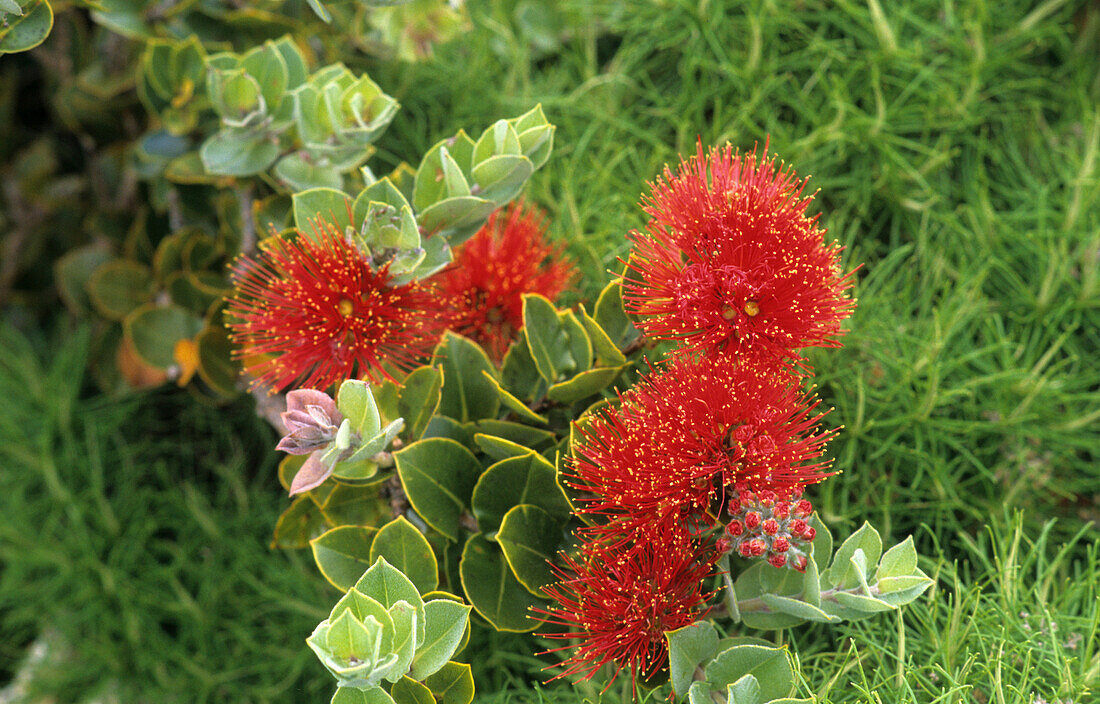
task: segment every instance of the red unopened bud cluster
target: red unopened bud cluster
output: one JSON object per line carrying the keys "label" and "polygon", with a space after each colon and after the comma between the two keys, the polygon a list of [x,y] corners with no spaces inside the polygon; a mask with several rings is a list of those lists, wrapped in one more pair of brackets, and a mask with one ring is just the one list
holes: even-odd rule
{"label": "red unopened bud cluster", "polygon": [[807,522],[814,509],[808,500],[801,499],[797,489],[784,499],[772,490],[751,491],[741,488],[736,499],[731,500],[728,511],[732,518],[725,528],[725,535],[717,541],[719,549],[732,551],[745,558],[763,557],[775,568],[789,567],[800,572],[805,570],[810,543],[817,533]]}

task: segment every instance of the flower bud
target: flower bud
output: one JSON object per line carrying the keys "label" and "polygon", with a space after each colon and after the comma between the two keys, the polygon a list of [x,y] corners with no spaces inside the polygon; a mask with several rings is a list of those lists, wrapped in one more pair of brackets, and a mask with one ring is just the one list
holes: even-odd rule
{"label": "flower bud", "polygon": [[777,568],[781,568],[785,566],[787,561],[787,556],[783,554],[776,554],[769,556],[768,561],[772,566]]}
{"label": "flower bud", "polygon": [[801,536],[805,541],[809,542],[813,540],[816,536],[816,532],[815,528],[811,527],[807,527],[801,534]]}
{"label": "flower bud", "polygon": [[765,534],[773,536],[779,531],[779,523],[774,519],[768,519],[762,522],[762,528]]}
{"label": "flower bud", "polygon": [[746,514],[744,521],[747,528],[752,530],[760,526],[762,519],[761,514],[755,511],[751,511]]}
{"label": "flower bud", "polygon": [[741,521],[735,519],[726,525],[726,532],[731,536],[736,537],[742,535],[744,532],[744,526]]}
{"label": "flower bud", "polygon": [[789,541],[783,537],[777,537],[772,544],[772,550],[778,553],[784,553],[788,551],[790,547]]}
{"label": "flower bud", "polygon": [[791,563],[791,567],[799,572],[804,572],[808,563],[807,557],[804,555],[797,555],[792,559]]}
{"label": "flower bud", "polygon": [[807,500],[803,499],[798,501],[795,507],[794,515],[798,517],[803,518],[810,516],[813,511],[813,505]]}

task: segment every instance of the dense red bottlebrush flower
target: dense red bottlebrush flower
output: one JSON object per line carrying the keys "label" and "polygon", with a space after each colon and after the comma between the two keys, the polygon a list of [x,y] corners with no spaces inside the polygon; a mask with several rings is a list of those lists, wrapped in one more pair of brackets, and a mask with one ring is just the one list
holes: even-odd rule
{"label": "dense red bottlebrush flower", "polygon": [[391,378],[391,370],[410,369],[431,352],[447,322],[440,314],[439,296],[430,285],[416,282],[396,287],[386,265],[375,271],[364,255],[332,226],[322,223],[314,240],[301,234],[292,240],[275,235],[261,241],[262,254],[237,260],[232,269],[233,294],[228,298],[228,327],[249,372],[258,383],[280,390],[291,385],[324,389],[349,378],[367,378],[373,382]]}
{"label": "dense red bottlebrush flower", "polygon": [[823,414],[814,414],[818,402],[802,392],[797,374],[775,361],[752,357],[738,359],[718,354],[701,358],[679,357],[645,378],[623,394],[619,406],[596,415],[588,424],[580,426],[567,482],[581,493],[579,512],[619,517],[638,528],[647,528],[658,522],[697,520],[720,509],[742,487],[754,490],[768,489],[787,496],[800,487],[827,478],[830,462],[820,459],[834,432],[816,427]]}
{"label": "dense red bottlebrush flower", "polygon": [[856,302],[847,296],[854,272],[841,274],[839,258],[842,248],[836,241],[826,245],[816,217],[809,218],[804,213],[813,196],[802,196],[806,182],[766,152],[742,154],[729,145],[704,152],[700,141],[696,156],[682,162],[675,176],[667,166],[662,177],[651,183],[651,193],[642,204],[651,219],[645,233],[635,232],[623,292],[625,308],[643,318],[639,324],[651,338],[678,340],[686,349],[705,352],[716,349],[732,352],[763,351],[773,356],[800,359],[797,349],[814,346],[837,346],[841,321],[850,315]]}
{"label": "dense red bottlebrush flower", "polygon": [[563,245],[550,245],[545,238],[544,214],[536,207],[514,202],[507,209],[494,212],[482,229],[456,251],[454,264],[435,278],[442,290],[453,298],[458,320],[451,326],[455,331],[476,341],[484,347],[492,358],[499,361],[522,326],[522,293],[538,293],[553,301],[567,287],[577,273],[572,263],[563,257]]}
{"label": "dense red bottlebrush flower", "polygon": [[554,678],[578,676],[579,681],[589,679],[605,664],[614,663],[616,667],[612,682],[623,668],[629,668],[636,683],[639,675],[647,679],[667,661],[667,644],[663,632],[689,625],[706,615],[708,594],[703,592],[703,581],[711,571],[719,554],[712,549],[699,547],[687,532],[673,525],[664,525],[633,550],[620,551],[603,542],[598,529],[582,547],[578,558],[562,555],[565,568],[553,567],[559,581],[543,589],[553,603],[549,609],[534,608],[544,623],[566,628],[565,632],[543,633],[547,638],[581,640],[579,645],[572,644],[547,651],[551,653],[576,648],[564,664],[565,670]]}

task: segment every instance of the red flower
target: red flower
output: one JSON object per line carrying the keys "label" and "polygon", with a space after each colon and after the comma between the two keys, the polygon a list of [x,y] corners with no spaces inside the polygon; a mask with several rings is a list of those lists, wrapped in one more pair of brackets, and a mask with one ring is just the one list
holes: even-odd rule
{"label": "red flower", "polygon": [[806,182],[767,154],[742,154],[728,146],[704,153],[701,142],[695,157],[683,161],[676,176],[666,167],[663,178],[651,183],[652,194],[642,202],[650,220],[647,233],[633,232],[634,245],[624,286],[624,303],[628,310],[644,318],[640,324],[651,337],[680,341],[686,348],[707,353],[713,348],[739,353],[758,349],[775,356],[799,359],[797,349],[809,346],[838,346],[839,323],[851,314],[855,302],[846,296],[853,272],[841,275],[839,257],[842,248],[835,242],[826,245],[816,219],[804,215],[813,196],[802,197]]}
{"label": "red flower", "polygon": [[325,389],[347,378],[360,377],[375,381],[392,378],[391,371],[411,369],[422,358],[429,355],[447,321],[440,316],[438,298],[431,287],[417,282],[394,287],[387,263],[375,271],[361,252],[330,225],[321,223],[315,240],[300,234],[292,239],[275,236],[262,240],[263,253],[256,258],[246,257],[237,260],[231,273],[235,291],[227,302],[231,339],[241,347],[237,355],[245,360],[246,371],[256,377],[256,382],[278,389],[293,385]]}
{"label": "red flower", "polygon": [[567,632],[541,634],[554,639],[579,639],[581,644],[563,646],[546,652],[576,649],[565,662],[565,670],[554,678],[578,675],[580,680],[588,680],[605,664],[616,663],[612,683],[623,668],[629,668],[635,681],[639,675],[648,678],[667,661],[667,647],[664,632],[689,625],[706,615],[708,594],[702,592],[702,582],[710,572],[719,554],[713,550],[699,548],[685,530],[668,525],[650,535],[633,550],[619,551],[604,543],[598,529],[582,547],[578,559],[562,554],[565,569],[553,567],[560,581],[545,588],[546,594],[556,603],[547,610],[535,608],[544,623],[566,627]]}
{"label": "red flower", "polygon": [[788,495],[793,489],[825,479],[830,462],[819,459],[835,431],[816,429],[822,414],[813,414],[818,402],[802,394],[797,374],[775,362],[717,355],[698,359],[680,356],[624,393],[617,408],[598,414],[586,425],[579,426],[569,484],[583,494],[581,512],[619,517],[639,530],[661,522],[699,521],[721,509],[742,485],[755,490],[768,489]]}
{"label": "red flower", "polygon": [[544,238],[543,213],[535,206],[528,208],[522,203],[512,203],[506,211],[498,210],[491,215],[486,225],[456,252],[454,264],[437,277],[440,287],[455,300],[458,318],[452,329],[484,346],[491,357],[499,362],[522,325],[522,293],[538,293],[553,301],[576,275],[573,265],[562,257],[563,245],[549,245]]}

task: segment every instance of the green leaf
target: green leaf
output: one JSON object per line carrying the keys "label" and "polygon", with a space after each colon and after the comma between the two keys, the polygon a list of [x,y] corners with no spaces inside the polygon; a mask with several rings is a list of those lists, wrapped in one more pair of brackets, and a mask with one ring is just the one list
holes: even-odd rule
{"label": "green leaf", "polygon": [[5,25],[0,28],[0,55],[25,51],[33,48],[42,43],[49,34],[53,25],[53,12],[48,0],[39,0],[25,5],[22,14],[14,20],[10,17],[4,18]]}
{"label": "green leaf", "polygon": [[374,599],[390,610],[400,602],[405,602],[413,606],[417,612],[416,635],[416,642],[421,643],[424,639],[424,603],[414,584],[399,570],[388,563],[384,557],[378,557],[371,566],[354,585],[357,590]]}
{"label": "green leaf", "polygon": [[333,225],[340,234],[345,233],[348,227],[352,227],[350,208],[352,202],[349,196],[342,191],[331,188],[316,188],[293,194],[293,215],[296,228],[301,232],[317,240],[318,235],[315,224],[318,219]]}
{"label": "green leaf", "polygon": [[549,564],[563,543],[562,522],[537,506],[521,503],[505,513],[495,539],[500,546],[513,573],[519,582],[534,595],[541,596],[543,587],[555,580]]}
{"label": "green leaf", "polygon": [[811,543],[812,553],[820,566],[827,565],[832,557],[833,543],[831,532],[815,511],[809,520],[809,524],[816,529],[816,535]]}
{"label": "green leaf", "polygon": [[623,367],[602,367],[581,372],[567,380],[550,386],[546,396],[552,400],[567,404],[573,403],[597,394],[612,384],[622,371]]}
{"label": "green leaf", "polygon": [[408,443],[419,439],[440,406],[443,381],[443,373],[438,367],[424,366],[413,370],[405,380],[398,397],[398,412],[406,421],[404,436]]}
{"label": "green leaf", "polygon": [[874,564],[878,562],[882,547],[881,539],[877,531],[868,523],[864,522],[860,529],[843,542],[838,549],[830,566],[823,575],[823,582],[839,589],[850,589],[860,584],[860,578],[851,562],[856,550],[862,550],[866,560],[866,564]]}
{"label": "green leaf", "polygon": [[917,567],[917,554],[913,543],[912,536],[908,536],[904,541],[894,546],[884,554],[878,566],[876,574],[876,582],[885,579],[912,575]]}
{"label": "green leaf", "polygon": [[858,612],[862,615],[869,615],[885,611],[895,610],[897,606],[882,600],[867,596],[848,593],[849,592],[838,592],[835,596],[837,603],[844,607]]}
{"label": "green leaf", "polygon": [[236,385],[240,373],[237,365],[232,358],[233,345],[224,327],[220,326],[206,326],[195,340],[198,353],[198,373],[205,383],[217,392],[229,397],[235,396],[238,392]]}
{"label": "green leaf", "polygon": [[536,169],[544,165],[552,151],[553,137],[556,128],[548,122],[539,104],[525,114],[510,121],[518,136],[522,152],[530,159]]}
{"label": "green leaf", "polygon": [[484,350],[474,342],[448,330],[434,352],[436,363],[441,365],[444,373],[441,399],[438,412],[462,422],[495,417],[499,408],[500,401],[493,384],[484,378],[483,371],[495,376],[496,371]]}
{"label": "green leaf", "polygon": [[434,202],[418,213],[417,220],[425,232],[431,233],[469,228],[482,225],[498,206],[496,202],[480,196],[462,195],[447,198]]}
{"label": "green leaf", "polygon": [[821,600],[820,592],[821,592],[820,576],[815,557],[812,554],[807,557],[807,562],[802,581],[802,600],[814,606],[820,606]]}
{"label": "green leaf", "polygon": [[533,451],[528,447],[496,436],[479,433],[475,433],[474,438],[475,445],[490,459],[495,462],[514,457],[526,456]]}
{"label": "green leaf", "polygon": [[534,165],[527,157],[520,155],[496,155],[488,158],[475,165],[472,170],[473,181],[482,188],[478,195],[493,202],[498,206],[502,206],[517,196],[535,169]]}
{"label": "green leaf", "polygon": [[368,689],[361,689],[350,686],[338,687],[332,699],[330,704],[395,704],[394,699],[380,687],[376,686]]}
{"label": "green leaf", "polygon": [[273,532],[271,548],[298,549],[306,547],[311,539],[325,529],[324,518],[314,502],[307,496],[299,496],[291,504],[278,518]]}
{"label": "green leaf", "polygon": [[372,394],[369,384],[363,381],[354,379],[347,379],[341,383],[337,393],[336,402],[338,410],[350,423],[351,429],[358,433],[365,439],[375,435],[381,430],[381,421],[378,409]]}
{"label": "green leaf", "polygon": [[175,344],[181,339],[193,339],[203,328],[203,320],[187,310],[177,306],[158,307],[154,304],[146,304],[132,311],[123,322],[125,336],[130,340],[135,351],[141,359],[152,366],[165,369],[175,364],[174,352]]}
{"label": "green leaf", "polygon": [[[493,374],[486,370],[482,370],[482,374],[492,384],[498,395],[502,404],[508,409],[521,418],[532,422],[545,425],[549,422],[547,417],[538,414],[531,410],[518,398],[513,395],[503,387]],[[526,349],[525,341],[522,348]]]}
{"label": "green leaf", "polygon": [[546,382],[542,379],[531,355],[529,347],[525,338],[521,338],[512,344],[505,356],[502,366],[501,373],[502,385],[516,398],[531,401],[542,396],[547,387]]}
{"label": "green leaf", "polygon": [[565,368],[568,372],[582,372],[591,368],[593,356],[593,347],[585,328],[572,310],[563,310],[558,313],[559,320],[569,354],[570,361]]}
{"label": "green leaf", "polygon": [[470,606],[443,599],[425,602],[426,633],[424,641],[417,650],[412,665],[411,675],[414,679],[423,680],[441,669],[454,654],[461,642],[468,626],[469,620]]}
{"label": "green leaf", "polygon": [[[378,602],[352,587],[338,601],[331,611],[329,618],[330,623],[346,611],[350,611],[361,623],[369,616],[374,618],[383,628],[383,639],[386,650],[391,647],[394,628],[392,619],[385,607]],[[389,642],[385,642],[387,633],[389,637]]]}
{"label": "green leaf", "polygon": [[309,542],[316,562],[323,576],[336,588],[345,592],[356,583],[364,572],[372,563],[370,548],[376,529],[363,526],[340,526],[330,530]]}
{"label": "green leaf", "polygon": [[568,520],[571,514],[568,502],[556,480],[555,468],[545,459],[531,450],[528,454],[499,461],[490,466],[479,479],[473,490],[471,502],[472,510],[482,532],[492,532],[500,526],[506,513],[521,504],[534,505],[544,510],[560,524]]}
{"label": "green leaf", "polygon": [[471,666],[463,663],[448,662],[438,671],[426,679],[425,683],[431,691],[439,704],[471,704],[474,696],[474,682],[472,676]]}
{"label": "green leaf", "polygon": [[390,693],[396,704],[437,704],[433,696],[430,689],[425,685],[405,675],[391,687]]}
{"label": "green leaf", "polygon": [[[373,650],[374,641],[382,624],[375,623],[375,629],[369,628],[349,611],[345,610],[331,622],[327,634],[326,643],[330,652],[338,658],[345,661],[354,658],[361,659]],[[369,618],[368,623],[374,620]]]}
{"label": "green leaf", "polygon": [[390,607],[389,613],[394,623],[394,636],[391,652],[397,655],[397,660],[383,677],[389,682],[397,682],[408,672],[413,661],[418,644],[418,631],[426,631],[426,626],[421,623],[425,613],[422,608],[419,612],[416,607],[402,599]]}
{"label": "green leaf", "polygon": [[818,607],[800,600],[767,593],[763,593],[760,598],[773,611],[793,616],[801,619],[826,623],[836,622],[840,619],[827,613]]}
{"label": "green leaf", "polygon": [[280,54],[287,70],[287,82],[286,89],[291,90],[305,82],[308,74],[308,69],[301,51],[290,35],[284,35],[270,44]]}
{"label": "green leaf", "polygon": [[450,197],[470,195],[469,187],[460,167],[453,158],[450,149],[457,147],[456,151],[465,150],[458,142],[471,140],[461,132],[453,138],[439,142],[424,155],[417,170],[413,190],[412,203],[417,212],[422,213],[432,204]]}
{"label": "green leaf", "polygon": [[674,693],[678,696],[685,696],[694,676],[695,671],[703,662],[712,659],[717,652],[718,640],[717,632],[709,621],[698,621],[690,625],[664,633],[668,646],[670,677]]}
{"label": "green leaf", "polygon": [[276,163],[273,172],[276,178],[284,182],[290,191],[299,192],[317,188],[339,189],[343,182],[343,178],[339,171],[329,164],[323,163],[317,158],[310,157],[309,152],[303,151],[297,151],[285,156]]}
{"label": "green leaf", "polygon": [[469,504],[473,489],[481,470],[481,465],[470,451],[456,441],[443,438],[431,438],[418,441],[395,453],[394,457],[403,488],[412,506],[427,524],[453,541],[457,541],[460,516]]}
{"label": "green leaf", "polygon": [[579,307],[579,317],[592,343],[598,362],[606,366],[620,366],[626,364],[626,359],[618,346],[614,343],[609,335],[587,312],[582,303]]}
{"label": "green leaf", "polygon": [[549,384],[555,384],[573,360],[565,344],[565,337],[555,307],[547,298],[537,294],[524,294],[523,299],[524,337],[527,342],[533,362],[540,376]]}
{"label": "green leaf", "polygon": [[905,605],[916,599],[933,584],[933,580],[929,578],[918,569],[915,575],[905,577],[885,578],[878,583],[880,592],[878,599],[889,604],[897,606]]}
{"label": "green leaf", "polygon": [[751,674],[746,674],[735,682],[727,686],[727,704],[760,704],[760,686],[758,680]]}
{"label": "green leaf", "polygon": [[469,424],[469,427],[477,433],[499,437],[535,450],[553,443],[555,436],[553,432],[545,429],[532,427],[521,423],[491,419],[482,419]]}
{"label": "green leaf", "polygon": [[283,100],[288,87],[288,68],[281,52],[270,41],[252,49],[241,57],[241,66],[256,82],[265,101],[268,115],[274,115]]}
{"label": "green leaf", "polygon": [[460,423],[449,417],[441,415],[434,415],[424,432],[422,439],[443,438],[454,440],[471,451],[476,451],[476,446],[466,425]]}
{"label": "green leaf", "polygon": [[279,156],[279,147],[264,131],[235,128],[226,128],[209,137],[202,145],[200,155],[204,169],[210,174],[230,176],[248,176],[260,173],[272,165]]}
{"label": "green leaf", "polygon": [[786,649],[753,644],[736,645],[721,652],[705,668],[705,679],[714,687],[720,689],[735,683],[746,675],[753,675],[760,684],[760,699],[766,702],[776,698],[790,695],[794,688],[794,671]]}
{"label": "green leaf", "polygon": [[[743,602],[760,597],[763,593],[773,591],[762,586],[762,579],[765,569],[776,570],[765,562],[756,562],[738,575],[734,585],[738,599]],[[758,611],[748,611],[741,608],[741,619],[748,627],[766,630],[774,630],[789,627],[800,623],[802,619],[787,614]],[[789,571],[784,568],[783,572]]]}
{"label": "green leaf", "polygon": [[421,532],[401,515],[381,528],[375,536],[370,549],[370,563],[384,556],[387,561],[406,575],[421,593],[432,591],[438,587],[438,564],[430,545]]}
{"label": "green leaf", "polygon": [[121,320],[137,307],[150,301],[153,295],[153,275],[148,267],[129,260],[118,259],[104,263],[92,272],[86,283],[88,294],[93,305],[100,314],[112,320]]}
{"label": "green leaf", "polygon": [[616,279],[607,285],[601,292],[596,303],[593,317],[595,321],[617,347],[621,349],[626,347],[637,339],[640,333],[630,320],[624,310],[622,300],[622,288],[620,279]]}
{"label": "green leaf", "polygon": [[691,685],[688,691],[688,698],[689,704],[714,704],[711,688],[706,682],[700,681],[694,681]]}
{"label": "green leaf", "polygon": [[91,308],[92,302],[86,286],[94,272],[102,265],[111,259],[111,255],[107,248],[97,244],[91,244],[85,246],[69,250],[54,263],[54,277],[60,297],[66,306],[74,313],[81,315]]}
{"label": "green leaf", "polygon": [[499,547],[489,542],[479,533],[470,537],[465,546],[460,563],[460,572],[463,589],[469,602],[479,614],[498,630],[512,632],[525,632],[533,630],[538,625],[535,621],[528,618],[528,609],[532,606],[545,603],[532,595],[515,577]]}

